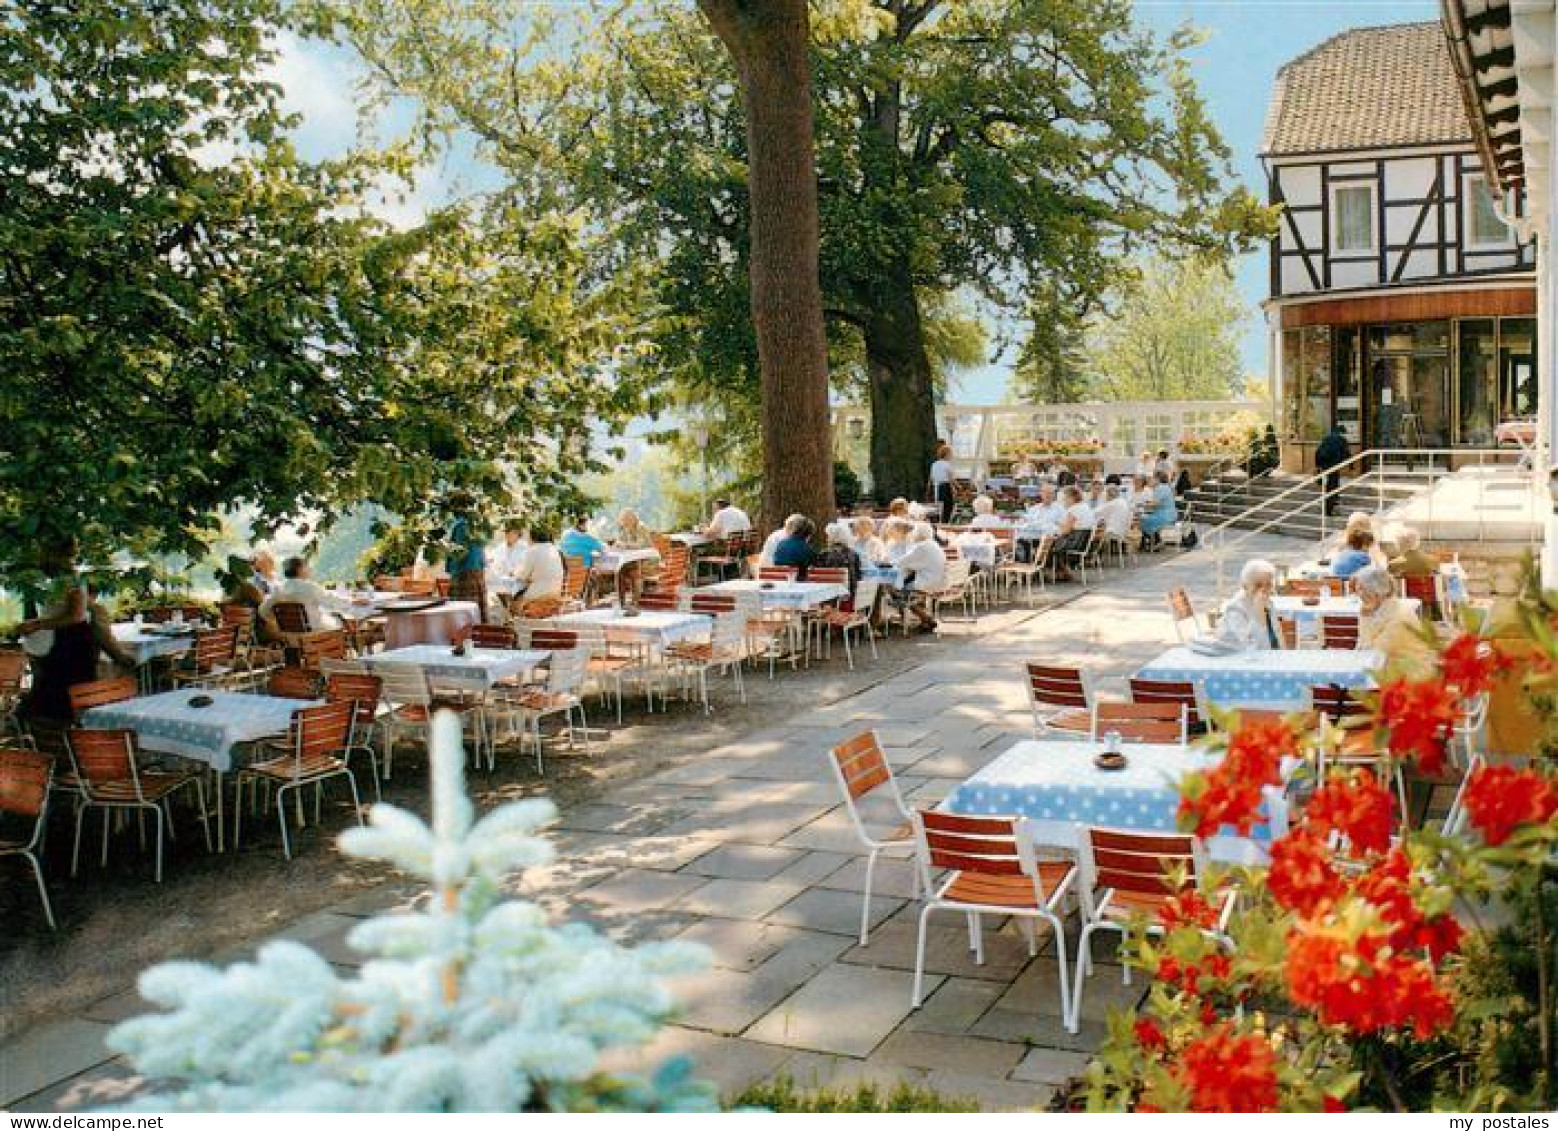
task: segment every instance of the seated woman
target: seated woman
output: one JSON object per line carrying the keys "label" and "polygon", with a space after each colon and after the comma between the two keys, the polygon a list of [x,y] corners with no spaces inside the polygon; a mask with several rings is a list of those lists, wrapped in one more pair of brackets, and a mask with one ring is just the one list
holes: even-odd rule
{"label": "seated woman", "polygon": [[1336,555],[1331,562],[1331,574],[1339,578],[1349,578],[1361,570],[1374,565],[1370,551],[1374,542],[1373,534],[1367,529],[1359,528],[1354,530],[1348,538],[1347,549]]}
{"label": "seated woman", "polygon": [[792,516],[790,523],[786,524],[788,533],[775,547],[773,561],[775,566],[792,568],[796,570],[796,579],[804,581],[815,553],[810,541],[815,533],[815,524],[805,515]]}
{"label": "seated woman", "polygon": [[520,597],[520,614],[524,614],[524,606],[539,602],[555,601],[561,597],[566,573],[561,553],[554,543],[550,530],[538,526],[531,529],[530,544],[513,575],[525,584]]}
{"label": "seated woman", "polygon": [[994,501],[987,495],[980,494],[973,499],[973,517],[969,524],[971,529],[980,530],[1004,528],[1007,524],[1004,519],[994,513]]}
{"label": "seated woman", "polygon": [[851,530],[843,519],[827,526],[827,546],[812,558],[809,568],[845,568],[848,572],[848,586],[852,595],[859,581],[862,563],[860,557],[850,544]]}
{"label": "seated woman", "polygon": [[906,519],[889,519],[883,525],[882,537],[884,560],[894,565],[898,564],[909,548],[909,536],[915,525]]}
{"label": "seated woman", "polygon": [[1351,587],[1360,602],[1358,649],[1380,651],[1385,659],[1385,666],[1393,673],[1415,678],[1425,678],[1436,669],[1437,652],[1425,637],[1422,622],[1396,595],[1396,581],[1387,570],[1367,565],[1352,576]]}
{"label": "seated woman", "polygon": [[882,541],[876,534],[876,523],[868,516],[862,516],[854,519],[851,524],[851,545],[855,552],[863,562],[878,563],[886,560],[886,551]]}
{"label": "seated woman", "polygon": [[938,592],[945,587],[947,561],[945,552],[935,539],[933,528],[927,523],[920,523],[913,527],[908,549],[898,563],[905,575],[906,582],[913,595],[908,607],[925,630],[933,631],[938,624],[930,613],[924,594]]}
{"label": "seated woman", "polygon": [[620,512],[618,520],[618,532],[613,544],[617,549],[650,549],[654,547],[654,532],[644,524],[635,510],[625,509]]}
{"label": "seated woman", "polygon": [[1174,525],[1177,520],[1177,512],[1174,494],[1167,473],[1161,471],[1154,474],[1148,506],[1142,516],[1140,524],[1143,537],[1142,550],[1157,549],[1161,544],[1161,532]]}
{"label": "seated woman", "polygon": [[1253,559],[1245,564],[1240,575],[1240,591],[1227,601],[1223,607],[1216,635],[1219,640],[1243,650],[1269,650],[1282,648],[1281,636],[1270,605],[1278,572],[1272,563],[1263,559]]}

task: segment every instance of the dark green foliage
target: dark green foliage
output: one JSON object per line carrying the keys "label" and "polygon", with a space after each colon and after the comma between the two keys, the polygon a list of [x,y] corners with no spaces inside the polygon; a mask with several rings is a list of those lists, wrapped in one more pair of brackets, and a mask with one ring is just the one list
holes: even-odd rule
{"label": "dark green foliage", "polygon": [[879,1090],[874,1084],[864,1083],[851,1088],[828,1088],[800,1089],[792,1078],[786,1076],[750,1086],[733,1100],[730,1107],[760,1108],[777,1113],[902,1113],[925,1112],[976,1112],[981,1109],[975,1100],[964,1097],[947,1097],[933,1090],[904,1083],[897,1084],[890,1090]]}
{"label": "dark green foliage", "polygon": [[852,508],[861,496],[861,483],[859,478],[847,462],[835,461],[833,467],[834,493],[837,506],[842,509]]}

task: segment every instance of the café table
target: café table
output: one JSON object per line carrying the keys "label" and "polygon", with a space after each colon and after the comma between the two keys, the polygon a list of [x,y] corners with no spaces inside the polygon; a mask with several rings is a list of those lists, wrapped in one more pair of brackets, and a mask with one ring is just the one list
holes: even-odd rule
{"label": "caf\u00e9 table", "polygon": [[[1323,596],[1309,604],[1310,599],[1297,596],[1280,596],[1272,597],[1271,608],[1276,616],[1295,620],[1301,634],[1309,635],[1319,632],[1323,616],[1358,616],[1361,612],[1361,604],[1356,596]],[[1414,598],[1402,598],[1402,602],[1415,616],[1421,612],[1421,602]]]}
{"label": "caf\u00e9 table", "polygon": [[714,618],[701,614],[645,609],[633,614],[614,606],[590,609],[548,618],[547,627],[568,628],[599,628],[604,630],[607,641],[662,649],[674,643],[707,637],[712,629]]}
{"label": "caf\u00e9 table", "polygon": [[481,622],[481,611],[475,602],[461,600],[411,599],[410,604],[422,606],[399,611],[392,603],[380,608],[385,617],[385,649],[396,649],[420,643],[448,644],[462,631]]}
{"label": "caf\u00e9 table", "polygon": [[[1101,742],[1082,741],[1020,740],[955,788],[940,807],[945,811],[966,815],[1008,815],[1025,817],[1036,845],[1076,851],[1088,826],[1127,830],[1174,832],[1180,798],[1177,783],[1192,771],[1210,769],[1222,755],[1176,744],[1125,744],[1126,767],[1107,771],[1096,766],[1093,758],[1105,748]],[[1289,815],[1281,788],[1267,787],[1264,799],[1266,822],[1255,826],[1247,838],[1228,828],[1206,839],[1207,852],[1215,860],[1248,865],[1264,863],[1269,840],[1286,832]]]}
{"label": "caf\u00e9 table", "polygon": [[849,597],[847,586],[832,583],[789,581],[762,581],[747,579],[737,579],[708,586],[699,591],[718,593],[741,594],[757,593],[764,610],[783,609],[789,610],[810,609]]}
{"label": "caf\u00e9 table", "polygon": [[137,677],[143,694],[152,691],[153,669],[150,662],[156,659],[174,659],[187,654],[193,646],[196,630],[194,626],[186,626],[177,633],[167,626],[122,622],[111,625],[111,631],[118,645],[131,655],[137,665]]}
{"label": "caf\u00e9 table", "polygon": [[1384,665],[1384,657],[1376,651],[1341,649],[1297,649],[1253,650],[1214,655],[1203,654],[1186,645],[1170,648],[1135,673],[1143,679],[1195,682],[1210,704],[1217,706],[1297,710],[1307,705],[1311,688],[1318,685],[1334,685],[1346,688],[1369,688],[1374,682],[1372,673]]}
{"label": "caf\u00e9 table", "polygon": [[389,665],[415,666],[421,669],[432,683],[442,680],[464,685],[479,682],[486,689],[505,679],[526,676],[547,662],[551,653],[545,650],[468,647],[458,656],[448,645],[416,644],[363,656],[360,661],[370,670]]}
{"label": "caf\u00e9 table", "polygon": [[[135,732],[140,749],[205,763],[215,774],[218,851],[225,843],[223,775],[241,766],[239,748],[262,739],[286,735],[294,712],[323,703],[319,700],[305,700],[218,690],[179,690],[144,696],[91,708],[82,714],[82,726],[97,729],[126,729]],[[191,706],[193,700],[209,698],[209,706]]]}
{"label": "caf\u00e9 table", "polygon": [[596,557],[594,568],[596,572],[614,574],[620,571],[623,567],[636,562],[660,562],[660,553],[653,547],[620,549],[609,547]]}

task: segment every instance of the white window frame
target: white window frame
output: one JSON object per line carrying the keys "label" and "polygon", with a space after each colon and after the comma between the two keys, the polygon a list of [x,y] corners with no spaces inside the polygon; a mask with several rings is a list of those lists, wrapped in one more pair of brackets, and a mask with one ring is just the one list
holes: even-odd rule
{"label": "white window frame", "polygon": [[1494,240],[1479,240],[1475,238],[1476,193],[1480,186],[1480,191],[1487,192],[1485,173],[1479,172],[1462,174],[1462,214],[1461,218],[1464,246],[1469,249],[1508,249],[1514,245],[1513,231],[1506,225],[1499,223],[1500,237]]}
{"label": "white window frame", "polygon": [[[1378,185],[1371,181],[1347,181],[1329,185],[1331,222],[1330,227],[1330,251],[1336,256],[1357,256],[1374,255],[1378,254],[1380,234],[1378,230]],[[1344,248],[1340,242],[1342,228],[1339,201],[1340,193],[1362,191],[1368,193],[1368,211],[1369,246],[1365,247]]]}

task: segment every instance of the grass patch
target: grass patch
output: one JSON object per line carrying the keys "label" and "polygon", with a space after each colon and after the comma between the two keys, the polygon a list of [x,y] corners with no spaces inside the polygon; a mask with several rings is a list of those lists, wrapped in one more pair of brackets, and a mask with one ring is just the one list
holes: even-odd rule
{"label": "grass patch", "polygon": [[736,1097],[732,1106],[760,1108],[779,1113],[891,1113],[976,1112],[982,1109],[973,1098],[945,1096],[934,1090],[902,1082],[885,1091],[870,1083],[860,1083],[851,1088],[820,1088],[802,1089],[788,1076],[750,1086]]}

